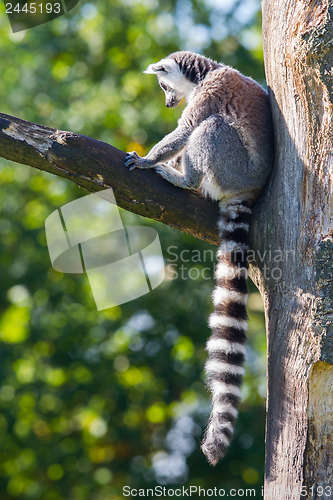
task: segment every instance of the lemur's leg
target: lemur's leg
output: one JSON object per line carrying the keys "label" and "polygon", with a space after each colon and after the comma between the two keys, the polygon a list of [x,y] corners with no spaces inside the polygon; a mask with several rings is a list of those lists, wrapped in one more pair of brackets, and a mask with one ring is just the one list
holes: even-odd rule
{"label": "lemur's leg", "polygon": [[186,150],[185,150],[182,156],[181,166],[182,170],[181,172],[177,170],[168,164],[157,165],[155,169],[162,177],[174,185],[186,189],[195,190],[199,189],[202,183],[203,179],[203,172],[195,167],[195,166],[189,157]]}
{"label": "lemur's leg", "polygon": [[[181,156],[181,173],[167,164],[156,165],[155,170],[165,179],[176,186],[186,189],[194,190],[198,190],[201,186],[205,177],[213,166],[217,155],[216,149],[219,148],[221,140],[214,143],[207,138],[207,124],[212,120],[208,119],[200,123],[193,131],[189,137]],[[217,120],[217,126],[214,122],[213,126],[214,130],[219,124],[219,120]]]}

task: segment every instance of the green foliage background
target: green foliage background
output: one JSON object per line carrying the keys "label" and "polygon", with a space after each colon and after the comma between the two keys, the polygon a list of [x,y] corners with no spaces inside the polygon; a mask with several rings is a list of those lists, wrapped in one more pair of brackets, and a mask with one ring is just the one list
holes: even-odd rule
{"label": "green foliage background", "polygon": [[[68,181],[2,160],[0,164],[0,277],[0,499],[81,500],[102,500],[122,498],[123,485],[139,488],[155,486],[195,485],[204,488],[256,488],[258,497],[263,479],[264,437],[265,353],[264,322],[260,298],[253,286],[249,304],[250,315],[247,372],[239,421],[231,449],[224,461],[214,469],[208,466],[198,448],[209,410],[209,399],[204,384],[205,342],[209,333],[207,318],[211,310],[210,295],[213,288],[214,249],[195,239],[144,219],[140,223],[153,225],[158,230],[169,271],[167,280],[150,294],[122,306],[98,312],[86,276],[58,273],[51,268],[45,238],[44,223],[47,216],[61,205],[86,194]],[[0,95],[2,112],[57,128],[74,131],[109,142],[121,149],[143,152],[173,128],[181,110],[167,110],[154,78],[141,73],[148,64],[175,50],[192,49],[232,65],[262,82],[264,78],[261,43],[260,0],[232,0],[225,2],[193,0],[115,0],[111,2],[96,0],[92,3],[82,2],[67,15],[34,29],[12,35],[2,3],[0,8],[1,70]],[[122,212],[123,219],[129,224],[137,224],[138,217]]]}

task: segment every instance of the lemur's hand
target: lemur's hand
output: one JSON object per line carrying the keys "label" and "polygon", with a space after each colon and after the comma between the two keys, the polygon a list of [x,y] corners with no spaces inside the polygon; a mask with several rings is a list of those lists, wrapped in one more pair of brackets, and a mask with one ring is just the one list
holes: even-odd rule
{"label": "lemur's hand", "polygon": [[124,165],[128,168],[130,172],[136,168],[143,169],[148,169],[153,167],[154,166],[154,162],[153,161],[143,157],[138,156],[138,154],[134,151],[135,152],[127,153],[127,154],[124,160]]}

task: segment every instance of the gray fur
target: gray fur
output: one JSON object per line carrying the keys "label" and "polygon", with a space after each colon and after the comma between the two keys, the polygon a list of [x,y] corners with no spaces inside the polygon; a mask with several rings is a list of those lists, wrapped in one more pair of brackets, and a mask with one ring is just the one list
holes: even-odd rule
{"label": "gray fur", "polygon": [[273,134],[268,95],[259,84],[230,67],[219,64],[204,57],[190,52],[177,52],[148,67],[146,73],[156,75],[166,98],[166,106],[173,107],[185,96],[188,104],[183,112],[176,129],[165,137],[142,159],[134,151],[125,157],[125,165],[131,170],[135,168],[154,168],[161,176],[174,185],[185,189],[198,190],[212,199],[220,201],[219,235],[221,240],[216,271],[216,288],[213,295],[215,310],[210,319],[212,334],[207,344],[208,358],[206,365],[207,384],[212,396],[212,409],[202,446],[202,450],[211,464],[215,465],[224,455],[231,440],[236,419],[242,378],[246,336],[247,264],[248,235],[251,206],[259,195],[269,176],[273,161]]}
{"label": "gray fur", "polygon": [[[128,153],[125,164],[132,169],[137,168],[152,168],[158,165],[157,171],[170,182],[185,189],[197,189],[204,184],[204,193],[216,200],[245,199],[255,199],[268,178],[271,169],[273,158],[272,129],[270,112],[267,94],[259,84],[230,67],[215,63],[204,57],[188,52],[178,52],[171,55],[157,63],[147,67],[146,74],[156,74],[166,96],[166,105],[170,107],[176,106],[184,96],[188,99],[188,104],[179,120],[177,128],[151,149],[143,159],[134,153]],[[160,165],[182,152],[182,176],[168,165]],[[220,186],[220,191],[216,190],[215,185]],[[185,75],[191,75],[190,81]]]}

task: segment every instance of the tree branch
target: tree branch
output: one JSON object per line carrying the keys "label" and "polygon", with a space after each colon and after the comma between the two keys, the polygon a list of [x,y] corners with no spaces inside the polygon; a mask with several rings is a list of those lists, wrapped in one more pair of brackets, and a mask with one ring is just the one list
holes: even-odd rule
{"label": "tree branch", "polygon": [[218,214],[218,205],[204,198],[197,193],[189,192],[175,187],[163,179],[153,171],[136,170],[130,173],[123,165],[125,153],[106,143],[76,133],[57,130],[0,113],[0,156],[9,160],[28,165],[68,179],[91,192],[109,188],[113,189],[118,206],[138,214],[164,223],[213,244],[218,244],[216,225]]}

